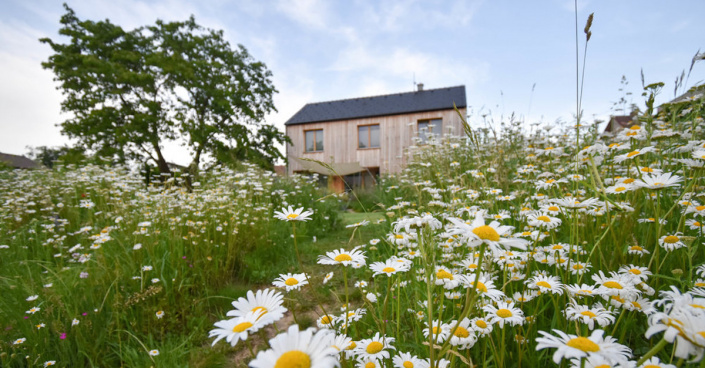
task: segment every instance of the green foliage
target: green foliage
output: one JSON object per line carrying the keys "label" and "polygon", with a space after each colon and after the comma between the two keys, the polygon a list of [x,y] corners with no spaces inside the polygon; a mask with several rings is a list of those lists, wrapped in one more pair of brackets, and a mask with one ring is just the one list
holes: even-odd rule
{"label": "green foliage", "polygon": [[206,29],[198,25],[193,17],[186,21],[166,23],[159,20],[155,24],[128,31],[108,21],[80,20],[72,9],[65,5],[66,13],[62,16],[60,34],[71,40],[66,45],[44,37],[40,41],[49,45],[54,52],[42,66],[53,71],[64,95],[62,110],[73,115],[62,123],[62,132],[103,157],[116,158],[120,163],[129,158],[154,161],[163,174],[170,171],[161,149],[164,142],[184,138],[192,152],[191,172],[195,175],[205,154],[220,160],[252,160],[262,166],[271,166],[275,160],[283,157],[273,144],[287,142],[285,135],[263,121],[266,114],[275,110],[271,97],[276,91],[271,80],[271,73],[262,62],[254,60],[241,44],[234,49],[223,37],[223,32]]}
{"label": "green foliage", "polygon": [[[198,366],[207,362],[224,365],[230,351],[202,348],[215,317],[225,315],[233,300],[245,294],[247,282],[269,283],[295,259],[289,225],[273,218],[273,212],[288,204],[310,208],[317,213],[310,222],[300,224],[299,231],[302,241],[338,228],[337,199],[315,200],[325,196],[315,184],[303,178],[279,178],[250,164],[237,172],[218,168],[203,177],[192,193],[183,192],[177,178],[145,187],[138,173],[119,167],[109,167],[60,165],[51,171],[13,171],[0,176],[0,203],[0,259],[0,340],[8,343],[26,337],[24,344],[0,346],[0,366],[22,366],[26,356],[39,365],[48,360],[56,360],[62,366],[164,366],[175,367]],[[267,272],[256,273],[257,259],[266,260],[258,265]],[[151,357],[146,353],[153,349],[159,350],[160,356]],[[40,309],[34,314],[27,312],[32,306]],[[162,318],[157,317],[158,310],[165,312]],[[317,253],[311,247],[307,254]]]}

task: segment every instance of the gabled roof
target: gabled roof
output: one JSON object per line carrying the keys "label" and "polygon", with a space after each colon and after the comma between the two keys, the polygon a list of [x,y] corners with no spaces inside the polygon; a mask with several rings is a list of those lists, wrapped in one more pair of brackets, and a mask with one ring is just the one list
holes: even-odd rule
{"label": "gabled roof", "polygon": [[404,114],[438,110],[453,109],[454,102],[458,109],[467,107],[465,90],[465,86],[450,87],[410,92],[368,97],[322,102],[307,104],[286,122],[285,125],[292,125],[319,122]]}
{"label": "gabled roof", "polygon": [[43,168],[44,166],[30,159],[23,156],[8,154],[0,153],[0,162],[3,162],[14,168],[27,169],[34,169]]}

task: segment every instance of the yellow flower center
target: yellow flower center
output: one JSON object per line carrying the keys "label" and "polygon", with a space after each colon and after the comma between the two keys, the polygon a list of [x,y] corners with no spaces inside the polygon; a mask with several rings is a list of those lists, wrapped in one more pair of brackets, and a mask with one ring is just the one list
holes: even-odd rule
{"label": "yellow flower center", "polygon": [[376,366],[374,362],[369,362],[365,364],[365,368],[375,368]]}
{"label": "yellow flower center", "polygon": [[640,310],[642,309],[642,308],[641,304],[635,301],[631,302],[632,306]]}
{"label": "yellow flower center", "polygon": [[402,365],[403,365],[404,368],[414,368],[414,364],[410,361],[404,361]]}
{"label": "yellow flower center", "polygon": [[634,156],[640,154],[640,151],[635,151],[637,150],[633,151],[627,154],[627,158],[628,156],[629,158]]}
{"label": "yellow flower center", "polygon": [[488,291],[488,290],[485,284],[479,281],[477,283],[477,290],[482,291],[480,292],[487,293]]}
{"label": "yellow flower center", "polygon": [[608,281],[604,283],[603,282],[603,286],[614,289],[623,289],[622,285],[615,281]]}
{"label": "yellow flower center", "polygon": [[404,239],[404,236],[400,234],[395,234],[395,238],[398,239]]}
{"label": "yellow flower center", "polygon": [[436,275],[438,279],[446,279],[453,280],[454,278],[452,274],[445,270],[439,270]]}
{"label": "yellow flower center", "polygon": [[679,240],[678,236],[670,235],[663,239],[664,243],[668,243],[670,244],[677,243]]}
{"label": "yellow flower center", "polygon": [[635,181],[636,180],[632,178],[628,178],[624,180],[623,183],[625,184],[629,184]]}
{"label": "yellow flower center", "polygon": [[321,318],[321,324],[322,324],[326,325],[331,323],[332,322],[332,318],[331,317],[326,315]]}
{"label": "yellow flower center", "polygon": [[643,251],[643,248],[639,246],[632,246],[631,245],[630,250],[637,251]]}
{"label": "yellow flower center", "polygon": [[456,337],[463,338],[467,338],[469,335],[469,331],[463,327],[462,326],[458,326],[455,331],[454,334]]}
{"label": "yellow flower center", "polygon": [[705,309],[705,306],[700,304],[688,304],[692,307],[698,309]]}
{"label": "yellow flower center", "polygon": [[547,210],[552,211],[559,211],[559,208],[556,206],[551,206],[547,208],[549,209]]}
{"label": "yellow flower center", "polygon": [[593,312],[589,311],[584,311],[580,313],[581,315],[590,317],[591,318],[595,318],[596,316]]}
{"label": "yellow flower center", "polygon": [[487,328],[487,323],[485,321],[481,320],[477,320],[476,322],[475,320],[475,324],[479,327],[483,329]]}
{"label": "yellow flower center", "polygon": [[579,264],[574,264],[572,267],[573,269],[578,270],[583,269],[584,267],[583,265]]}
{"label": "yellow flower center", "polygon": [[702,211],[705,210],[705,206],[697,206],[694,208],[698,211]]}
{"label": "yellow flower center", "polygon": [[391,273],[396,271],[396,269],[391,267],[385,267],[385,268],[381,270],[386,273]]}
{"label": "yellow flower center", "polygon": [[374,354],[378,353],[383,350],[383,344],[379,342],[375,341],[369,343],[365,351],[369,354]]}
{"label": "yellow flower center", "polygon": [[496,312],[497,316],[498,316],[502,318],[508,318],[513,316],[513,314],[510,310],[506,309],[500,309]]}
{"label": "yellow flower center", "polygon": [[482,225],[472,230],[473,233],[478,236],[482,240],[499,241],[500,237],[496,230],[490,226],[486,225]]}
{"label": "yellow flower center", "polygon": [[550,218],[547,216],[540,216],[536,218],[538,219],[536,220],[539,220],[547,223],[550,222]]}
{"label": "yellow flower center", "polygon": [[254,307],[251,311],[255,313],[255,314],[261,311],[263,311],[263,313],[256,319],[258,320],[267,313],[268,313],[268,309],[266,307],[260,306]]}
{"label": "yellow flower center", "polygon": [[333,259],[338,262],[351,261],[352,259],[350,255],[346,254],[340,254]]}
{"label": "yellow flower center", "polygon": [[624,187],[619,187],[615,189],[615,192],[619,192],[624,191],[627,189]]}
{"label": "yellow flower center", "polygon": [[287,219],[295,219],[300,215],[293,213],[291,215],[290,213],[287,217]]}
{"label": "yellow flower center", "polygon": [[599,346],[595,343],[587,338],[583,337],[577,337],[570,340],[565,344],[568,346],[580,350],[584,352],[596,352],[600,351]]}
{"label": "yellow flower center", "polygon": [[353,340],[348,347],[347,346],[346,350],[352,350],[358,346],[356,344]]}
{"label": "yellow flower center", "polygon": [[638,269],[630,269],[629,272],[635,275],[640,275],[642,272]]}
{"label": "yellow flower center", "polygon": [[[643,172],[645,172],[652,173],[653,171],[654,170],[648,167],[645,167],[640,170]],[[656,183],[659,184],[661,183]]]}
{"label": "yellow flower center", "polygon": [[233,327],[233,332],[242,332],[248,329],[253,326],[253,324],[249,322],[243,322]]}
{"label": "yellow flower center", "polygon": [[548,282],[544,281],[540,281],[535,284],[538,286],[539,286],[547,288],[552,288],[550,284]]}
{"label": "yellow flower center", "polygon": [[641,129],[640,126],[636,125],[635,125],[631,127],[630,126],[630,130],[635,130],[633,131]]}
{"label": "yellow flower center", "polygon": [[277,360],[273,368],[311,368],[311,360],[308,354],[298,350],[291,350],[281,355]]}
{"label": "yellow flower center", "polygon": [[295,278],[288,278],[285,282],[286,285],[289,286],[297,285],[300,282]]}

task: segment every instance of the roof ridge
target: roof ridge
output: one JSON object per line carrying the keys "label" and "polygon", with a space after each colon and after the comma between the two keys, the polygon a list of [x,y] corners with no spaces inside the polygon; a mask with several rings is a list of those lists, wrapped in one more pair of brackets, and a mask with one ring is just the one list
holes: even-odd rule
{"label": "roof ridge", "polygon": [[378,95],[374,95],[362,97],[348,98],[332,100],[308,103],[305,105],[315,105],[328,103],[348,101],[355,100],[359,100],[376,98],[394,96],[416,93],[421,92],[429,92],[433,91],[451,89],[455,88],[464,87],[464,85],[458,85],[454,86],[444,87],[429,89],[425,89],[420,91],[416,91],[402,92],[386,94]]}

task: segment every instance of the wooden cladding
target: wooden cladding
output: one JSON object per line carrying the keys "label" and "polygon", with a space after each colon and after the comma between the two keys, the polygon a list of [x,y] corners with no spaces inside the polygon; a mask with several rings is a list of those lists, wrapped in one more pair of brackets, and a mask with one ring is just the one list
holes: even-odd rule
{"label": "wooden cladding", "polygon": [[[458,115],[454,110],[441,110],[428,112],[346,120],[292,125],[286,127],[286,131],[293,144],[287,144],[287,157],[304,157],[327,162],[359,162],[362,167],[379,167],[380,174],[399,173],[409,160],[408,149],[416,140],[418,144],[422,142],[419,132],[419,128],[430,121],[433,127],[435,119],[440,119],[442,134],[463,135],[462,124]],[[302,166],[295,160],[289,159],[287,173],[304,170]],[[313,145],[316,150],[308,150],[307,136],[317,141],[320,136],[320,142]],[[360,143],[378,144],[378,148],[367,147],[362,149]],[[372,129],[378,129],[377,143],[372,134]],[[465,115],[466,109],[460,109],[461,114]],[[377,125],[379,128],[369,128]],[[432,127],[433,133],[437,131]]]}

